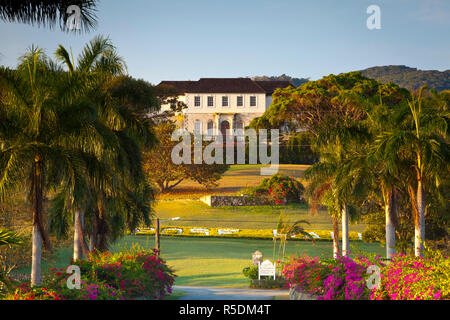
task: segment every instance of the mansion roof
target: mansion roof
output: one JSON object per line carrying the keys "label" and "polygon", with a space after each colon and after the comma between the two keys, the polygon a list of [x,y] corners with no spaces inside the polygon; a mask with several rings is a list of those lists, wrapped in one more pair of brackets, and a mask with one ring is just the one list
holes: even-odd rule
{"label": "mansion roof", "polygon": [[158,86],[164,85],[175,87],[179,94],[194,93],[254,93],[252,94],[261,93],[268,95],[272,95],[276,88],[284,88],[293,85],[288,81],[255,81],[249,78],[202,78],[198,81],[162,81]]}

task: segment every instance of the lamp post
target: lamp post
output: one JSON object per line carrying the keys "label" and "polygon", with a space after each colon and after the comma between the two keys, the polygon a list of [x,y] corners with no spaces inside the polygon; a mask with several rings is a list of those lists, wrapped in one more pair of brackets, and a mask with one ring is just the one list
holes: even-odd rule
{"label": "lamp post", "polygon": [[[159,217],[156,217],[155,224],[155,248],[158,252],[158,256],[160,253],[160,249],[161,251],[160,244],[160,220]],[[180,220],[180,217],[176,217],[174,218],[162,220],[161,221],[175,221]]]}

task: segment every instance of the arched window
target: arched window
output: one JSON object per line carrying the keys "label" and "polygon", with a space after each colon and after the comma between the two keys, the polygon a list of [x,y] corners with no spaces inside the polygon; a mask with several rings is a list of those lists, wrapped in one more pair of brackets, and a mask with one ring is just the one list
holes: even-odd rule
{"label": "arched window", "polygon": [[194,123],[194,134],[202,134],[202,124],[201,120],[195,120]]}
{"label": "arched window", "polygon": [[207,124],[207,135],[209,136],[213,136],[214,134],[214,122],[211,120],[209,120]]}

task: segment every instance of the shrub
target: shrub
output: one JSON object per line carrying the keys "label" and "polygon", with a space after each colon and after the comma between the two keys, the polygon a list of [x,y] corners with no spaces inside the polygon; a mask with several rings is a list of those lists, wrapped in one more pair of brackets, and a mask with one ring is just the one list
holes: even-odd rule
{"label": "shrub", "polygon": [[381,284],[379,289],[372,292],[371,299],[380,300],[446,300],[450,299],[450,264],[447,257],[443,257],[439,252],[426,250],[424,257],[416,257],[409,255],[401,254],[394,257],[389,265],[384,268],[381,277]]}
{"label": "shrub", "polygon": [[62,281],[51,284],[51,288],[46,287],[30,288],[27,284],[23,284],[13,293],[5,297],[8,300],[123,300],[124,298],[123,293],[110,285],[104,284],[88,284],[83,281],[81,283],[80,289],[68,289],[66,283],[66,279],[61,279]]}
{"label": "shrub", "polygon": [[[182,226],[169,226],[172,228],[181,229],[183,232],[179,234],[176,232],[166,232],[161,236],[176,237],[180,236],[185,237],[210,237],[233,238],[267,239],[273,239],[273,229],[239,229],[239,231],[232,234],[219,234],[219,230],[225,228]],[[330,231],[326,230],[305,230],[308,232],[314,232],[321,238],[318,240],[332,240]],[[148,228],[139,228],[135,234],[138,235],[154,235],[155,231]],[[360,240],[357,232],[351,231],[349,233],[349,239],[352,241],[358,241]],[[209,229],[209,235],[202,233],[191,233],[190,229]],[[306,237],[298,236],[295,238],[289,238],[294,241],[300,240],[308,240]],[[164,226],[161,230],[165,229]]]}
{"label": "shrub", "polygon": [[[285,268],[283,274],[287,281],[289,286],[305,293],[315,295],[318,300],[360,300],[364,299],[387,300],[437,300],[450,299],[450,265],[447,258],[438,252],[427,249],[426,255],[422,258],[401,254],[394,257],[388,265],[383,263],[380,256],[365,257],[360,255],[352,259],[345,257],[334,259],[321,260],[304,256],[292,258]],[[367,286],[368,275],[367,268],[372,265],[377,265],[381,271],[381,281],[378,289],[369,290]]]}
{"label": "shrub", "polygon": [[291,257],[290,261],[286,265],[283,271],[283,275],[287,282],[290,288],[295,288],[306,293],[314,295],[318,295],[324,293],[323,280],[331,273],[327,266],[320,263],[318,257],[312,258],[306,255],[302,255],[301,257]]}
{"label": "shrub", "polygon": [[287,202],[291,202],[304,203],[303,195],[304,191],[304,188],[302,184],[294,178],[280,174],[276,174],[269,178],[264,179],[260,185],[256,187],[244,189],[242,193],[246,194],[252,197],[267,197],[275,204],[284,204],[287,200]]}
{"label": "shrub", "polygon": [[259,272],[258,271],[258,266],[252,266],[254,265],[246,267],[245,267],[242,271],[245,277],[246,277],[252,280],[258,279]]}
{"label": "shrub", "polygon": [[81,276],[81,289],[68,289],[67,282],[69,276],[64,269],[52,269],[45,279],[43,287],[31,288],[26,285],[16,285],[16,290],[5,298],[16,300],[113,300],[133,299],[144,297],[150,299],[162,299],[167,293],[171,293],[175,276],[173,272],[157,254],[155,250],[144,250],[138,247],[134,247],[129,250],[113,254],[109,252],[91,254],[87,260],[77,261],[72,264],[80,266]]}
{"label": "shrub", "polygon": [[367,277],[368,279],[367,268],[371,265],[376,265],[383,266],[380,256],[376,256],[371,260],[362,256],[358,256],[353,259],[341,256],[336,259],[329,260],[329,274],[324,280],[323,285],[324,291],[322,295],[317,298],[320,300],[365,300],[369,298],[370,292],[367,286]]}

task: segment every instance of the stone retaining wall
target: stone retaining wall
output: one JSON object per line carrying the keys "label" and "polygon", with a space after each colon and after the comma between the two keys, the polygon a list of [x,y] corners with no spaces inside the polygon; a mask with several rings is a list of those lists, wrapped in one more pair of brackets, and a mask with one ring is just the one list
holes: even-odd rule
{"label": "stone retaining wall", "polygon": [[272,204],[269,199],[263,198],[257,198],[246,196],[232,196],[210,195],[200,198],[200,202],[201,201],[212,207],[231,206],[253,206],[270,205]]}

